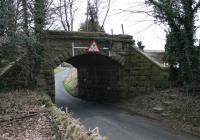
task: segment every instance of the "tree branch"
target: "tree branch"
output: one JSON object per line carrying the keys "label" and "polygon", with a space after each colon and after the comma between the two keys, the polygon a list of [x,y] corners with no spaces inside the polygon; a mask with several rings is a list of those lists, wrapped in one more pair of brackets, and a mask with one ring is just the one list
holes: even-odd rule
{"label": "tree branch", "polygon": [[110,8],[111,0],[108,0],[108,5],[105,17],[104,18],[101,28],[101,31],[103,29],[105,22],[107,18],[108,14],[110,10]]}
{"label": "tree branch", "polygon": [[195,6],[196,7],[194,7],[192,12],[195,13],[197,12],[200,7],[200,0],[199,1]]}

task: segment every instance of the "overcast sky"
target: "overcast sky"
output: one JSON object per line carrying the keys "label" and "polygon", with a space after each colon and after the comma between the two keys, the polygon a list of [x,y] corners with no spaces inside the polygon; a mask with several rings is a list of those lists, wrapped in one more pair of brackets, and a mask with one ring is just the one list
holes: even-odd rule
{"label": "overcast sky", "polygon": [[[165,38],[165,34],[164,29],[157,25],[155,25],[153,21],[154,19],[149,17],[145,14],[130,14],[126,13],[118,14],[116,14],[120,12],[119,9],[129,9],[142,10],[143,7],[144,9],[144,0],[134,0],[111,0],[111,9],[107,18],[105,26],[105,30],[107,33],[111,33],[111,28],[112,30],[113,28],[114,34],[121,34],[122,32],[121,28],[121,24],[123,24],[125,33],[126,34],[132,35],[134,39],[138,41],[142,41],[145,46],[145,49],[162,50],[164,50]],[[84,22],[86,17],[85,16],[86,10],[87,0],[81,0],[79,9],[77,12],[77,17],[75,21],[75,29],[76,31],[79,27],[81,22]],[[102,17],[106,14],[102,13],[100,19],[100,23],[103,18]]]}
{"label": "overcast sky", "polygon": [[165,33],[163,29],[159,26],[155,24],[152,17],[149,17],[145,14],[132,14],[126,13],[118,15],[113,15],[113,14],[118,12],[117,8],[118,9],[143,10],[145,9],[144,0],[134,0],[134,3],[133,0],[117,0],[112,4],[110,15],[105,26],[106,31],[109,31],[112,27],[114,31],[114,33],[121,33],[121,26],[119,25],[123,24],[124,26],[125,33],[128,34],[133,35],[133,38],[138,41],[142,41],[145,45],[145,49],[149,49],[162,50],[164,49],[165,35]]}
{"label": "overcast sky", "polygon": [[[107,33],[111,33],[111,29],[113,29],[115,35],[116,34],[121,34],[122,32],[121,28],[121,24],[123,24],[125,33],[126,34],[132,35],[135,40],[138,41],[142,41],[145,46],[145,49],[158,50],[164,50],[165,38],[165,34],[164,29],[167,28],[163,26],[159,26],[154,23],[154,18],[150,17],[145,14],[130,14],[126,13],[118,14],[116,14],[120,12],[119,9],[136,10],[144,10],[148,7],[144,4],[144,0],[111,0],[111,9],[107,18],[105,26],[105,30]],[[85,16],[86,10],[87,0],[82,0],[80,3],[80,0],[79,1],[79,9],[77,12],[77,17],[75,21],[75,30],[77,30],[80,25],[80,23],[85,21]],[[102,19],[101,17],[104,17],[104,12],[100,17],[100,23]]]}

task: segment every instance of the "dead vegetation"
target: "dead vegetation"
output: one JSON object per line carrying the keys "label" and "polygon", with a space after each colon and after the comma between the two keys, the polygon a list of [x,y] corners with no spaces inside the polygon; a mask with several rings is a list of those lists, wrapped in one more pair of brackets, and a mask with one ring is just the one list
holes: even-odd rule
{"label": "dead vegetation", "polygon": [[[99,130],[100,129],[96,128],[92,130],[86,130],[84,126],[77,120],[73,118],[72,118],[70,113],[67,113],[67,116],[66,113],[63,111],[62,111],[56,107],[55,106],[51,106],[53,107],[50,107],[50,111],[51,117],[55,124],[56,124],[58,131],[59,129],[59,135],[58,133],[59,139],[64,140],[107,140],[109,139],[105,137],[101,137],[99,134]],[[66,112],[68,112],[67,109]]]}
{"label": "dead vegetation", "polygon": [[189,94],[188,94],[182,89],[167,89],[169,90],[165,90],[158,93],[154,93],[146,95],[142,95],[123,101],[119,104],[116,106],[121,107],[127,109],[132,112],[136,113],[155,119],[167,121],[172,127],[176,129],[180,129],[191,133],[193,134],[200,135],[200,96],[193,96]]}
{"label": "dead vegetation", "polygon": [[44,106],[42,101],[44,97],[32,92],[26,91],[27,92],[18,91],[16,92],[12,92],[4,94],[0,94],[0,100],[1,98],[0,107],[0,139],[7,140],[7,139],[12,140],[36,139],[39,140],[50,140],[55,134],[53,130],[53,126],[50,119],[49,118],[49,114],[47,108]]}
{"label": "dead vegetation", "polygon": [[39,94],[35,92],[27,91],[17,91],[13,92],[5,93],[0,93],[0,140],[107,140],[107,138],[102,137],[99,135],[98,128],[91,131],[86,130],[84,126],[77,120],[76,120],[68,113],[62,111],[55,106],[47,95],[41,93]]}

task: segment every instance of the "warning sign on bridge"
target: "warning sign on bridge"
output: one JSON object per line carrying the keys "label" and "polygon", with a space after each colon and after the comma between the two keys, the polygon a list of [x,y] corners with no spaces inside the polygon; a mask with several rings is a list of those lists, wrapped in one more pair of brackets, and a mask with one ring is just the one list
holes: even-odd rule
{"label": "warning sign on bridge", "polygon": [[95,41],[93,40],[91,45],[88,47],[87,52],[90,52],[99,53],[100,51]]}

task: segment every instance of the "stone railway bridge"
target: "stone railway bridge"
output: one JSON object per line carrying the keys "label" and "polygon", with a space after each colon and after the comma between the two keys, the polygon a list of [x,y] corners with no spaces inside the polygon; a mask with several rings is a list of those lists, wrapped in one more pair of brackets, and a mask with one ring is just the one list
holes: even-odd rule
{"label": "stone railway bridge", "polygon": [[[153,90],[165,88],[168,84],[168,73],[166,68],[165,68],[157,62],[154,61],[149,57],[141,51],[134,46],[134,41],[131,36],[127,35],[110,35],[103,33],[75,32],[63,32],[47,31],[44,37],[44,52],[42,64],[42,70],[38,80],[38,89],[46,92],[53,97],[55,95],[55,91],[54,68],[55,68],[62,63],[65,62],[69,63],[76,67],[78,71],[78,79],[79,97],[88,99],[93,100],[99,100],[124,98],[137,95],[137,94],[146,93],[153,91]],[[88,52],[84,47],[89,47],[93,40],[95,40],[100,50],[99,53]]]}

